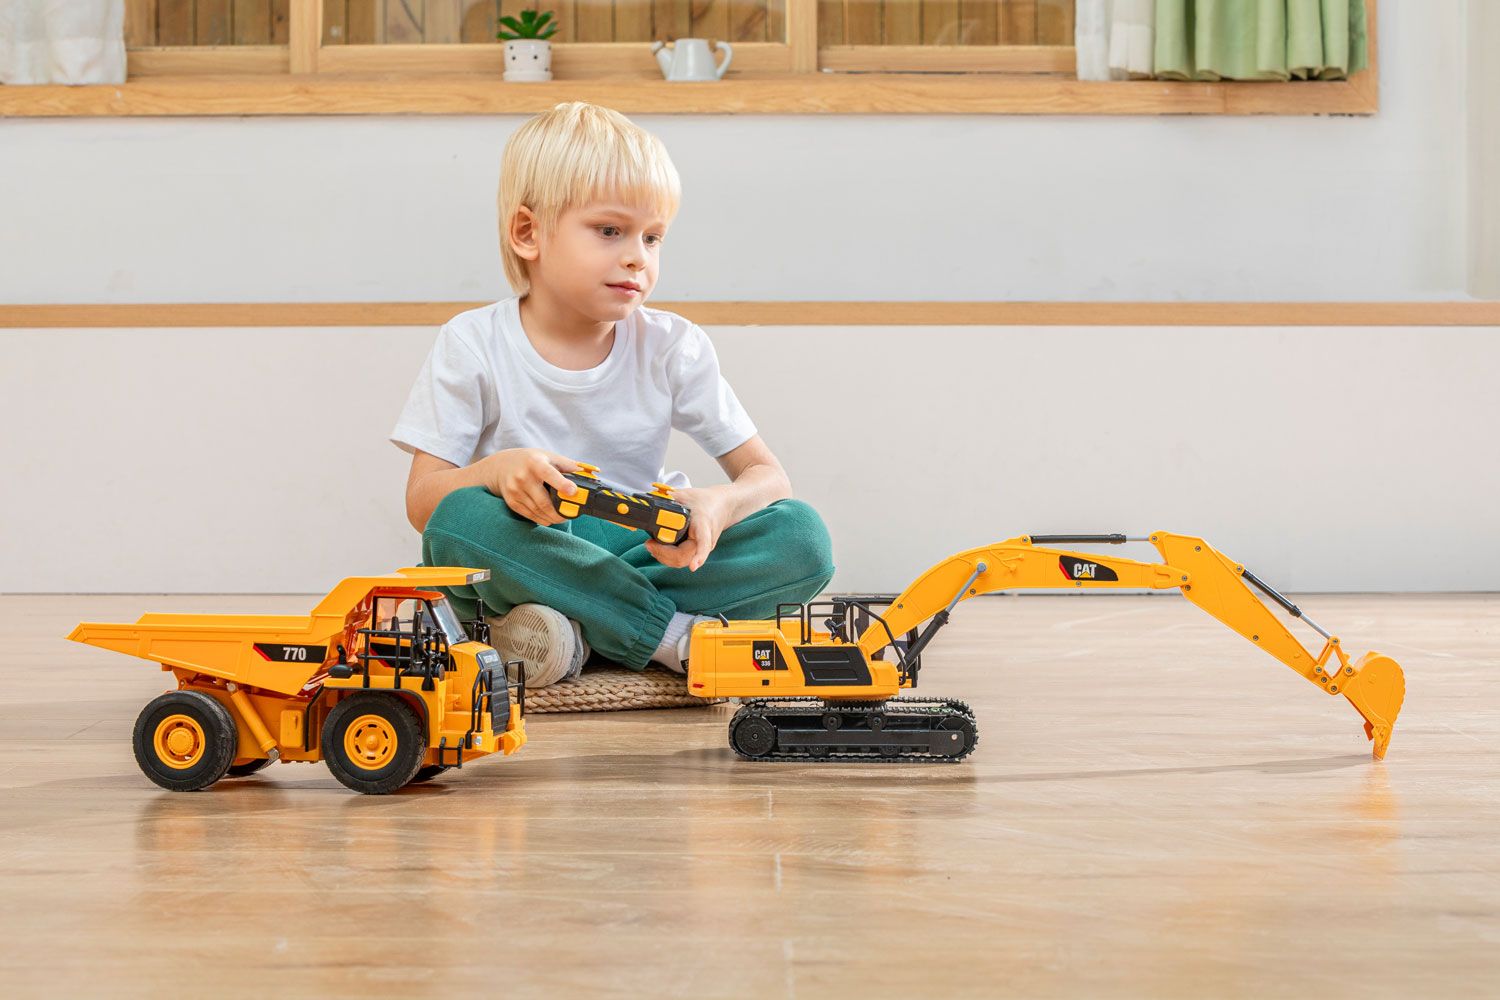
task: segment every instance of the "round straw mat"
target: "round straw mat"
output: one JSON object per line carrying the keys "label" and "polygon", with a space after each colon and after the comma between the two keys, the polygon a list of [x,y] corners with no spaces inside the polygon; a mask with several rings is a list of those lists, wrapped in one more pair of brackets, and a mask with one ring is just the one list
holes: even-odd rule
{"label": "round straw mat", "polygon": [[688,694],[684,676],[652,667],[640,672],[621,667],[586,668],[580,675],[543,688],[529,689],[526,694],[526,712],[542,713],[595,712],[646,709],[701,707],[722,702],[726,699],[704,699]]}

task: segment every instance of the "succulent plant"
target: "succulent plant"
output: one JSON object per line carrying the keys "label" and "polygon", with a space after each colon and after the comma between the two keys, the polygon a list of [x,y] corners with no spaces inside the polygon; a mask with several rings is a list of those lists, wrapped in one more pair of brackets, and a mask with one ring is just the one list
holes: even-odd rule
{"label": "succulent plant", "polygon": [[526,9],[519,12],[519,19],[507,15],[499,18],[501,28],[496,34],[497,39],[509,40],[528,39],[547,39],[557,31],[557,25],[549,23],[553,17],[553,13],[549,11],[544,13],[533,9]]}

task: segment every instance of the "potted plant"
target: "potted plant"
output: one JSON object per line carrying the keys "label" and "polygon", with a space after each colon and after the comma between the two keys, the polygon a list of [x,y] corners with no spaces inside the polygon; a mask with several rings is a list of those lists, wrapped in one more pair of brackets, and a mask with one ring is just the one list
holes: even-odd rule
{"label": "potted plant", "polygon": [[499,18],[500,27],[496,37],[504,40],[505,68],[503,78],[508,81],[537,82],[551,80],[549,39],[557,30],[557,25],[552,23],[553,13],[527,9],[519,12],[519,19],[508,15]]}

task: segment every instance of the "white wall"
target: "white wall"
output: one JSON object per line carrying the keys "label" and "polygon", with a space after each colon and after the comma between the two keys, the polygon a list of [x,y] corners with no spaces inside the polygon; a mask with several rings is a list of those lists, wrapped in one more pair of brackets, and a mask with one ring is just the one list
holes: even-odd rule
{"label": "white wall", "polygon": [[[1201,534],[1272,582],[1293,590],[1496,590],[1500,540],[1493,518],[1500,477],[1490,438],[1500,411],[1492,386],[1500,360],[1499,330],[968,328],[716,328],[710,331],[743,400],[791,471],[797,491],[821,510],[834,531],[840,589],[898,589],[922,568],[953,552],[1020,533],[1169,530]],[[320,591],[342,575],[415,563],[420,549],[400,504],[407,458],[384,440],[431,340],[430,330],[26,331],[0,337],[0,425],[12,429],[11,474],[0,501],[0,591]],[[692,443],[677,440],[669,457],[698,478],[714,470]]]}
{"label": "white wall", "polygon": [[[1017,532],[1062,530],[1198,531],[1287,589],[1495,589],[1499,535],[1486,518],[1498,484],[1484,443],[1496,427],[1496,330],[766,329],[712,329],[733,380],[804,495],[823,509],[837,536],[841,589],[893,588],[948,552]],[[642,121],[665,138],[685,178],[687,202],[669,240],[660,299],[1446,299],[1462,296],[1469,276],[1467,68],[1451,46],[1469,25],[1464,0],[1382,2],[1383,112],[1374,118],[650,117]],[[415,540],[401,513],[405,457],[383,440],[433,336],[432,329],[284,330],[0,331],[0,591],[322,591],[334,577],[415,561]],[[0,302],[478,300],[506,294],[495,250],[493,193],[500,146],[520,118],[386,118],[0,121]],[[672,458],[701,473],[710,464],[676,444]],[[944,481],[961,486],[959,501],[932,496]]]}
{"label": "white wall", "polygon": [[[887,116],[647,116],[640,120],[664,138],[685,180],[685,206],[669,237],[660,299],[1173,300],[1447,298],[1465,287],[1465,131],[1464,0],[1388,0],[1381,4],[1383,107],[1379,116],[1350,118]],[[471,300],[505,294],[496,246],[494,196],[500,151],[518,117],[164,120],[29,120],[0,122],[0,257],[21,266],[0,268],[0,302],[305,301]]]}
{"label": "white wall", "polygon": [[1495,59],[1500,50],[1500,5],[1489,0],[1470,0],[1469,63],[1469,95],[1470,126],[1469,139],[1470,225],[1470,289],[1475,296],[1500,300],[1500,60]]}

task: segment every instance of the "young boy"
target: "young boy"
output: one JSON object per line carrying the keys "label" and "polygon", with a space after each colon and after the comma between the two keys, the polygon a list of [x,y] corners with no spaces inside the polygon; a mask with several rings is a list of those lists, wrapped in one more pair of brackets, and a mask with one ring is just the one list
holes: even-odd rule
{"label": "young boy", "polygon": [[[461,615],[473,615],[476,596],[494,613],[492,641],[506,658],[524,658],[530,683],[543,685],[577,673],[591,647],[604,657],[638,670],[651,661],[684,672],[690,627],[705,616],[769,617],[780,602],[805,602],[817,595],[833,576],[830,539],[817,512],[792,496],[788,477],[721,374],[712,344],[699,327],[675,314],[642,306],[659,279],[661,246],[681,199],[679,178],[661,142],[614,111],[573,101],[523,123],[504,149],[498,202],[502,258],[515,297],[458,315],[442,328],[390,439],[413,456],[406,493],[407,517],[423,535],[423,563],[489,568],[489,582],[446,590]],[[597,464],[602,478],[638,491],[663,481],[692,513],[688,540],[673,548],[598,518],[565,520],[552,509],[545,483],[568,496],[579,461]],[[718,460],[730,483],[693,489],[683,474],[662,469],[669,435],[675,426]]]}

